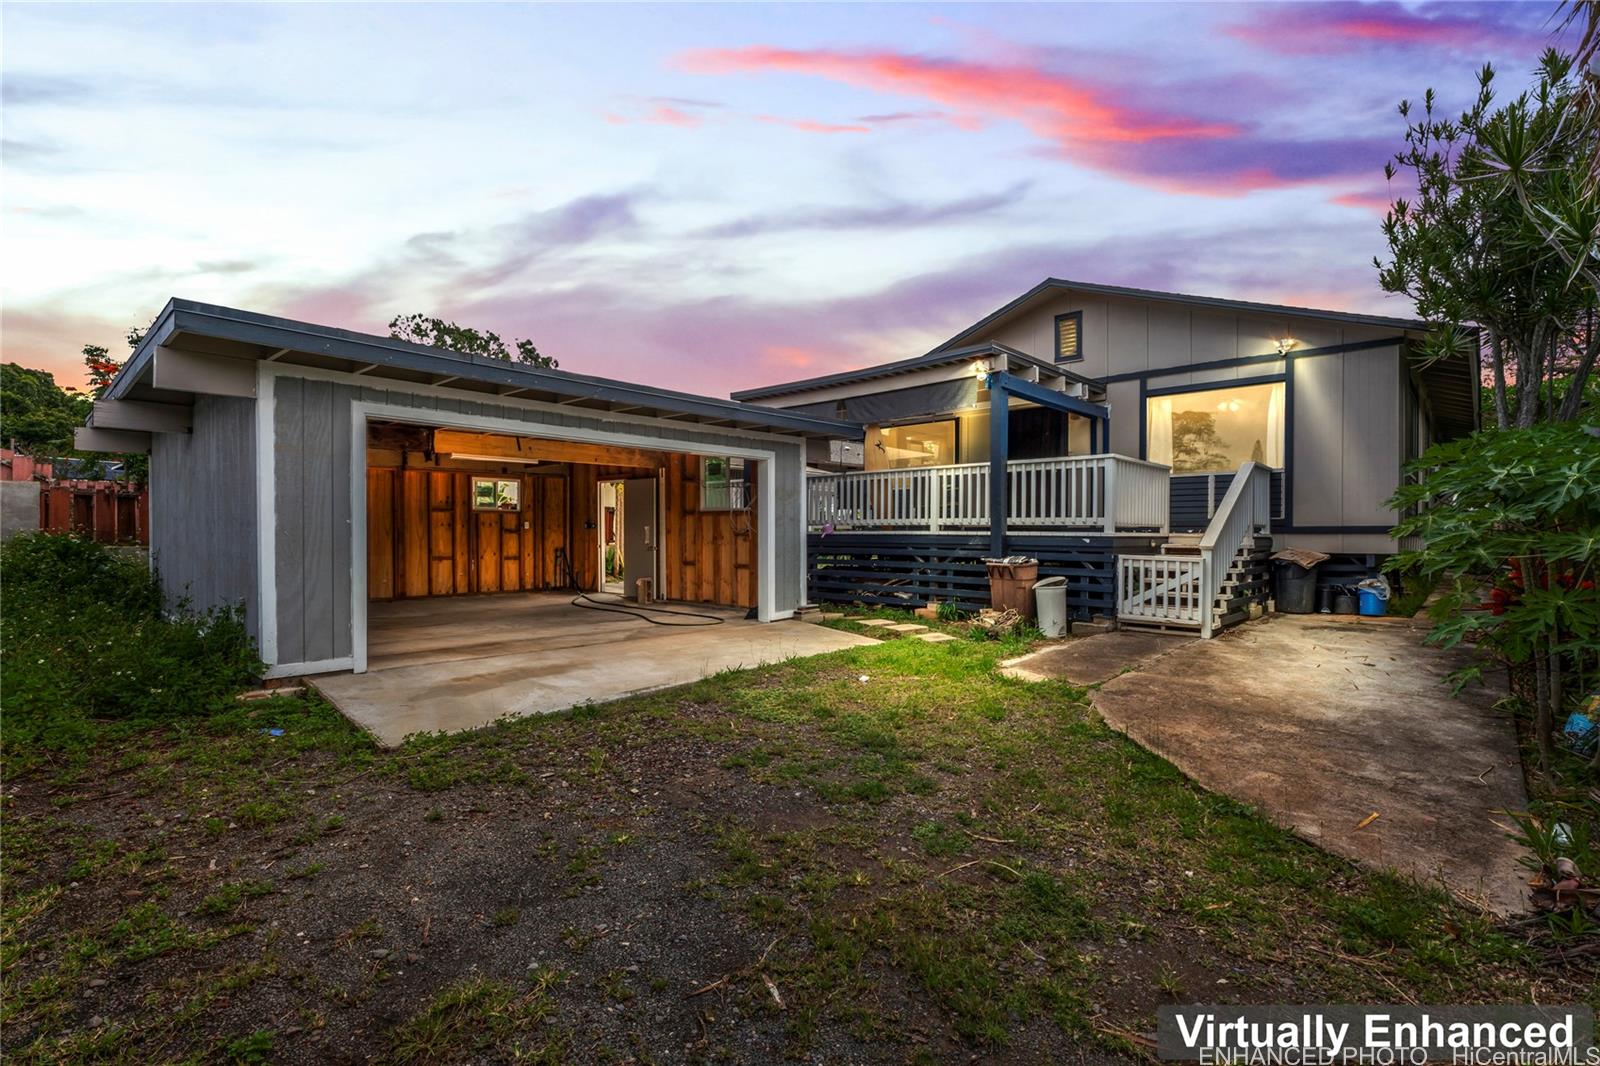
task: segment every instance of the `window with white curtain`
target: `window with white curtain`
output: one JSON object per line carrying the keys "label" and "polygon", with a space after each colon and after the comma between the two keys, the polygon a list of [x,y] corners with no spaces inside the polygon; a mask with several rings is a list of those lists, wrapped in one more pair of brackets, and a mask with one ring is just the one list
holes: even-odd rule
{"label": "window with white curtain", "polygon": [[1283,381],[1249,385],[1220,387],[1148,397],[1147,402],[1146,457],[1152,461],[1171,465],[1174,473],[1232,472],[1246,461],[1255,461],[1277,470],[1283,467],[1285,387]]}

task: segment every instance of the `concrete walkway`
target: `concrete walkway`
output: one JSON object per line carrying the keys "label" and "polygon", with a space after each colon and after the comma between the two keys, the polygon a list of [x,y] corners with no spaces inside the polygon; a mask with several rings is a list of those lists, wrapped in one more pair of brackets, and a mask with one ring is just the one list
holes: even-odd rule
{"label": "concrete walkway", "polygon": [[502,595],[418,600],[370,606],[369,673],[323,675],[310,682],[344,714],[386,746],[396,745],[415,732],[475,729],[504,717],[546,713],[692,682],[717,672],[878,643],[865,637],[799,621],[764,623],[746,620],[741,611],[693,606],[680,608],[723,619],[721,624],[702,625],[689,618],[658,614],[663,624],[652,624],[630,615],[574,607],[569,594],[515,593]]}
{"label": "concrete walkway", "polygon": [[1198,638],[1174,634],[1149,631],[1127,630],[1101,634],[1048,647],[1001,664],[1001,673],[1026,680],[1065,680],[1082,687],[1102,683],[1151,659],[1195,642]]}
{"label": "concrete walkway", "polygon": [[1341,856],[1443,885],[1460,897],[1502,915],[1525,909],[1525,873],[1517,864],[1524,851],[1507,837],[1504,810],[1526,808],[1526,798],[1513,724],[1492,708],[1498,694],[1478,687],[1452,699],[1445,676],[1464,661],[1464,654],[1426,646],[1422,624],[1279,615],[1232,630],[1216,640],[1159,644],[1141,656],[1150,634],[1110,633],[1071,643],[1078,653],[1051,671],[1048,658],[1014,664],[1013,668],[1089,683],[1079,663],[1132,661],[1132,671],[1113,671],[1092,698],[1106,722],[1172,762],[1203,786],[1257,806],[1299,834]]}

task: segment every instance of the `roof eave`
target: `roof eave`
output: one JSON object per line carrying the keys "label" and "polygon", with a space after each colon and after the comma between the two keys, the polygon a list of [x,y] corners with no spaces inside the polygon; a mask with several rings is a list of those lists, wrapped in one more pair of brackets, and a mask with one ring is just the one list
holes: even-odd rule
{"label": "roof eave", "polygon": [[595,400],[726,422],[745,428],[773,429],[808,436],[860,439],[864,432],[858,424],[774,409],[545,368],[524,366],[422,345],[227,308],[174,299],[169,301],[108,391],[107,398],[120,398],[146,378],[156,349],[178,334],[187,333],[352,362],[456,377],[508,387],[543,392],[573,400]]}
{"label": "roof eave", "polygon": [[1430,327],[1424,321],[1339,311],[1270,304],[1075,281],[1052,277],[1046,279],[937,346],[930,353],[942,351],[965,340],[1049,291],[1077,291],[1135,299],[1153,300],[1230,309],[1251,314],[1273,314],[1394,328],[1409,332],[1426,332]]}

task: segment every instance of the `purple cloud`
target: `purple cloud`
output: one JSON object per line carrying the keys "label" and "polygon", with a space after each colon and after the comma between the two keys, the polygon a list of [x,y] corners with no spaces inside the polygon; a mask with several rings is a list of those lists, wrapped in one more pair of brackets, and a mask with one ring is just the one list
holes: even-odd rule
{"label": "purple cloud", "polygon": [[1305,55],[1396,49],[1534,53],[1550,43],[1549,30],[1553,29],[1548,5],[1489,3],[1437,3],[1410,10],[1397,3],[1366,4],[1336,2],[1261,5],[1250,8],[1249,20],[1228,26],[1223,31],[1239,40],[1275,52]]}
{"label": "purple cloud", "polygon": [[804,207],[764,216],[751,216],[722,223],[697,231],[696,236],[717,239],[741,238],[786,231],[888,230],[911,229],[987,215],[1022,201],[1031,186],[1031,182],[1019,182],[1003,190],[940,203],[919,204],[903,201],[894,201],[879,205],[836,207]]}

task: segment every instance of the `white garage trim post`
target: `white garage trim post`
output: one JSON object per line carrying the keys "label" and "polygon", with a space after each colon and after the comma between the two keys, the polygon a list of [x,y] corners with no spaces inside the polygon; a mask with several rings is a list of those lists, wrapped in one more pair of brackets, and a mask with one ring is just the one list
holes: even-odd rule
{"label": "white garage trim post", "polygon": [[777,611],[774,604],[777,463],[774,450],[662,438],[642,434],[556,425],[355,400],[351,402],[350,434],[351,454],[350,485],[351,499],[350,610],[353,672],[367,671],[366,454],[367,422],[372,418],[428,426],[483,430],[539,438],[636,447],[683,454],[729,456],[759,462],[759,478],[775,490],[757,493],[757,521],[761,530],[758,546],[758,619],[767,622],[793,617],[793,610]]}
{"label": "white garage trim post", "polygon": [[257,363],[256,419],[256,452],[258,603],[259,646],[262,659],[270,667],[277,668],[277,622],[275,469],[276,463],[274,380],[267,363]]}

